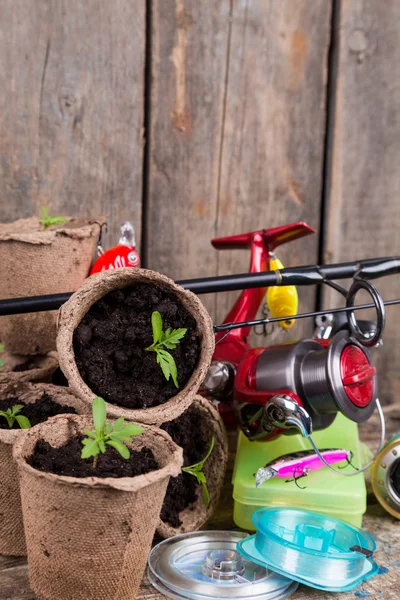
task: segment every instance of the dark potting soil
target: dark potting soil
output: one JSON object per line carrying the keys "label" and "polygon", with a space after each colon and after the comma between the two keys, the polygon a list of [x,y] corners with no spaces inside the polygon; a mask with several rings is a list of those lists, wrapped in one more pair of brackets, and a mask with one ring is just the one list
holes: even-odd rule
{"label": "dark potting soil", "polygon": [[114,448],[107,446],[106,454],[100,454],[96,468],[93,467],[93,458],[87,459],[81,458],[83,436],[78,436],[68,441],[65,445],[55,448],[43,440],[37,441],[33,454],[27,461],[33,468],[59,475],[81,478],[93,476],[103,478],[110,477],[114,478],[129,477],[145,474],[158,469],[158,464],[154,457],[152,450],[148,448],[143,448],[139,451],[132,450],[129,460],[124,459]]}
{"label": "dark potting soil", "polygon": [[200,340],[195,319],[171,291],[154,284],[140,283],[132,287],[113,291],[93,305],[75,330],[73,341],[77,366],[83,379],[93,392],[113,404],[129,408],[145,408],[162,404],[178,392],[171,378],[168,382],[156,360],[156,353],[145,349],[153,343],[151,316],[154,311],[160,312],[163,322],[163,329],[187,328],[186,334],[174,350],[168,350],[174,358],[177,366],[179,390],[186,385],[198,362],[200,351]]}
{"label": "dark potting soil", "polygon": [[[32,426],[45,421],[49,418],[57,415],[69,413],[76,414],[76,408],[59,404],[54,401],[45,391],[41,398],[34,403],[26,403],[17,397],[10,397],[0,401],[0,411],[5,411],[17,404],[24,404],[24,408],[21,410],[20,414],[28,418]],[[0,417],[0,429],[8,429],[9,427],[7,421],[4,417]],[[21,429],[16,421],[11,429]]]}
{"label": "dark potting soil", "polygon": [[[184,466],[189,466],[199,462],[204,458],[211,442],[211,435],[208,440],[204,434],[199,422],[200,417],[196,410],[189,409],[175,420],[165,423],[161,426],[183,450]],[[182,471],[179,476],[174,478],[170,478],[160,517],[162,521],[169,524],[175,528],[179,527],[182,523],[180,516],[181,512],[197,500],[197,489],[199,485],[195,477],[188,473]]]}

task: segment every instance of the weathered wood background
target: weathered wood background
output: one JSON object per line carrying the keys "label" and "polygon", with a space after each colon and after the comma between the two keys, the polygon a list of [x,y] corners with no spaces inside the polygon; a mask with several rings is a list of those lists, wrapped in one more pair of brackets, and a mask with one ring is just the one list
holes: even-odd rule
{"label": "weathered wood background", "polygon": [[[282,248],[280,256],[289,265],[400,254],[399,156],[400,146],[400,3],[396,0],[217,0],[210,2],[185,0],[0,0],[0,221],[37,214],[43,204],[53,213],[86,216],[102,212],[108,215],[109,229],[106,246],[117,242],[119,224],[128,218],[134,222],[144,264],[176,278],[246,271],[249,258],[246,252],[217,253],[210,245],[210,238],[304,219],[320,233]],[[384,401],[394,400],[400,390],[400,320],[394,307],[389,310],[386,340],[379,359]],[[216,322],[221,319],[233,301],[232,293],[204,299]],[[378,283],[386,298],[400,296],[399,280],[393,277]],[[315,289],[300,290],[302,308],[314,308],[318,300]],[[311,333],[312,323],[298,323],[295,334]],[[321,301],[333,303],[340,301],[329,293]]]}

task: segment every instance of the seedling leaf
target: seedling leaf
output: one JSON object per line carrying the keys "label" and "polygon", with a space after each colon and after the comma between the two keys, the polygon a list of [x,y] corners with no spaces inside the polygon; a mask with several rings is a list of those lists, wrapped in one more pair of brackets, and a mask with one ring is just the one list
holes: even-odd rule
{"label": "seedling leaf", "polygon": [[175,349],[177,345],[187,332],[187,329],[181,328],[173,330],[169,328],[163,333],[162,328],[163,324],[161,315],[158,311],[154,311],[151,316],[153,335],[153,344],[145,349],[148,351],[152,351],[156,352],[156,360],[168,382],[171,376],[175,386],[179,389],[177,369],[174,357],[162,347],[172,350]]}
{"label": "seedling leaf", "polygon": [[48,213],[46,207],[42,206],[41,209],[42,214],[42,218],[39,219],[39,222],[43,224],[45,230],[49,227],[53,225],[56,225],[67,222],[68,220],[67,218],[60,216],[51,217]]}
{"label": "seedling leaf", "polygon": [[100,397],[96,397],[93,402],[92,407],[93,423],[96,431],[85,429],[84,433],[88,436],[82,440],[81,458],[84,459],[94,457],[93,466],[95,469],[98,459],[100,453],[106,453],[107,445],[115,448],[123,458],[129,459],[130,455],[130,451],[125,444],[131,442],[134,436],[142,433],[145,430],[140,426],[133,423],[125,423],[123,418],[118,418],[115,423],[106,423],[106,402]]}
{"label": "seedling leaf", "polygon": [[121,427],[122,429],[124,425],[124,421],[123,417],[121,417],[117,419],[114,425],[114,430],[115,432],[121,430]]}
{"label": "seedling leaf", "polygon": [[151,319],[152,323],[153,337],[153,344],[157,344],[160,340],[162,335],[162,319],[161,314],[157,311],[153,311]]}
{"label": "seedling leaf", "polygon": [[30,422],[28,418],[22,415],[18,415],[17,414],[16,419],[21,429],[29,429],[31,426]]}
{"label": "seedling leaf", "polygon": [[95,432],[88,429],[86,429],[85,428],[84,433],[87,435],[92,438],[96,439],[96,434]]}
{"label": "seedling leaf", "polygon": [[181,470],[190,474],[196,478],[198,483],[202,485],[203,491],[203,501],[206,507],[209,505],[210,499],[206,478],[203,468],[205,463],[210,456],[214,448],[215,442],[215,437],[213,436],[211,440],[210,446],[205,457],[199,462],[193,465],[185,467]]}
{"label": "seedling leaf", "polygon": [[104,429],[106,422],[106,405],[103,399],[99,397],[96,397],[93,402],[93,422],[95,429],[97,437],[100,437],[103,432],[104,434]]}
{"label": "seedling leaf", "polygon": [[133,423],[126,423],[123,429],[123,430],[127,435],[134,436],[138,435],[144,432],[144,428],[141,426],[137,424]]}
{"label": "seedling leaf", "polygon": [[6,418],[8,425],[11,430],[16,420],[20,426],[21,429],[27,429],[31,427],[30,422],[28,418],[24,416],[19,414],[25,405],[21,404],[16,404],[18,405],[14,405],[6,411],[0,411],[0,417]]}
{"label": "seedling leaf", "polygon": [[[5,362],[3,358],[0,357],[0,368],[3,368],[5,366]],[[6,349],[5,348],[4,344],[0,344],[0,352],[2,352]]]}
{"label": "seedling leaf", "polygon": [[98,442],[97,440],[93,440],[88,443],[88,444],[84,445],[84,446],[81,453],[81,458],[86,459],[92,457],[96,457],[99,453],[99,447]]}
{"label": "seedling leaf", "polygon": [[130,458],[130,452],[127,446],[116,440],[109,440],[108,442],[107,440],[107,445],[111,446],[116,449],[123,458],[128,459]]}

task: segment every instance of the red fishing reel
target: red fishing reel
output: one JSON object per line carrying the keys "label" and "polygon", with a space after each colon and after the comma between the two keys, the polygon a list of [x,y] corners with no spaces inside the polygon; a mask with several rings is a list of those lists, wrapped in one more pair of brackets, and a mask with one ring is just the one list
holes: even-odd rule
{"label": "red fishing reel", "polygon": [[312,430],[322,429],[330,425],[339,411],[351,420],[359,423],[367,420],[375,409],[377,397],[377,375],[368,350],[347,331],[340,331],[331,339],[329,344],[312,339],[305,339],[297,342],[266,348],[258,348],[248,351],[238,366],[235,379],[235,409],[241,429],[250,440],[275,437],[285,429],[308,436]]}

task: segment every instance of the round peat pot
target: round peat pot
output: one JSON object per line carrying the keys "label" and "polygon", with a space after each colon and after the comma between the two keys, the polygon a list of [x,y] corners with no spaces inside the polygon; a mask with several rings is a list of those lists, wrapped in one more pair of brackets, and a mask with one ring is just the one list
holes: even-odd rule
{"label": "round peat pot", "polygon": [[136,436],[128,447],[132,450],[151,448],[159,469],[134,477],[109,478],[92,477],[78,478],[59,475],[34,469],[28,463],[39,440],[47,442],[53,447],[60,447],[79,435],[84,428],[92,427],[91,419],[69,415],[57,417],[28,431],[15,447],[14,454],[20,474],[22,506],[28,553],[30,586],[36,595],[43,600],[122,600],[136,598],[147,560],[169,478],[178,474],[182,464],[182,450],[175,445],[167,433],[155,427],[144,426],[144,432]]}
{"label": "round peat pot", "polygon": [[[198,443],[198,436],[201,430],[203,437],[210,441],[213,436],[215,441],[213,450],[204,466],[204,473],[206,477],[210,500],[207,507],[204,503],[202,486],[198,484],[196,488],[196,500],[178,514],[182,525],[174,526],[161,519],[157,528],[158,533],[162,538],[167,538],[184,533],[196,531],[202,527],[212,515],[216,509],[222,488],[227,465],[228,451],[227,437],[224,424],[218,412],[209,401],[200,396],[196,396],[192,404],[177,420],[178,422],[188,415],[193,419],[192,430],[196,431],[195,443]],[[173,478],[171,479],[164,502],[173,501],[176,494]],[[188,479],[192,478],[196,481],[193,475],[185,475]],[[205,455],[209,446],[207,442]],[[183,478],[183,472],[178,476]],[[174,440],[174,434],[170,434]],[[184,457],[186,451],[183,449]],[[170,493],[171,497],[167,498]]]}
{"label": "round peat pot", "polygon": [[252,517],[258,533],[238,542],[238,550],[246,559],[251,560],[277,573],[314,588],[334,592],[345,592],[353,589],[376,574],[379,569],[371,557],[376,548],[375,542],[371,535],[364,531],[347,523],[309,511],[295,508],[270,507],[257,510]]}
{"label": "round peat pot", "polygon": [[[95,219],[77,220],[68,218],[66,223],[49,227],[45,231],[37,216],[26,219],[20,219],[12,223],[0,224],[0,269],[1,295],[3,299],[75,291],[88,275],[99,235],[99,225]],[[56,348],[56,310],[37,313],[5,316],[0,318],[0,338],[9,352],[16,354],[29,355],[44,354]]]}
{"label": "round peat pot", "polygon": [[0,384],[15,382],[50,382],[52,376],[58,366],[58,361],[56,353],[52,352],[46,355],[36,355],[28,357],[21,355],[13,355],[3,350],[0,355],[4,362],[4,366],[0,368]]}
{"label": "round peat pot", "polygon": [[[57,342],[60,366],[72,390],[91,406],[94,396],[102,396],[107,403],[107,415],[114,417],[121,417],[142,423],[159,425],[177,417],[189,407],[205,376],[211,361],[214,348],[214,337],[211,318],[197,296],[181,287],[165,276],[149,270],[132,268],[121,268],[92,275],[60,309]],[[198,358],[182,387],[176,388],[171,378],[167,382],[154,352],[145,351],[152,343],[152,311],[159,311],[163,319],[163,329],[170,327],[169,322],[178,323],[171,328],[185,327],[178,319],[168,321],[169,302],[176,303],[173,308],[185,314],[185,319],[193,323],[190,335],[179,342],[178,352],[182,352],[188,340],[195,345]],[[139,358],[134,353],[138,347],[138,338],[134,327],[141,327],[141,353]],[[86,375],[82,375],[82,362],[89,353],[93,362],[86,367]],[[131,373],[136,368],[136,392],[132,392]],[[101,384],[88,384],[88,380],[93,377],[102,378]],[[149,388],[157,377],[160,382],[158,388]],[[185,367],[187,355],[181,355],[181,367]],[[115,366],[117,361],[123,361],[124,370]],[[140,296],[133,299],[128,296],[140,291]],[[160,396],[166,389],[169,395],[160,400]],[[160,302],[154,302],[154,295],[160,296]],[[92,319],[89,328],[85,323],[88,318]],[[111,302],[119,302],[117,310]],[[145,343],[143,343],[143,328],[145,328]],[[132,339],[126,339],[133,329]],[[135,308],[138,302],[142,304],[140,309]],[[138,404],[137,397],[141,392],[141,399]],[[140,389],[147,385],[145,393]],[[178,367],[178,381],[181,374]],[[128,396],[130,404],[125,401]],[[120,345],[124,345],[123,353]]]}
{"label": "round peat pot", "polygon": [[[12,456],[14,444],[23,437],[27,430],[18,429],[0,428],[0,512],[2,516],[0,520],[0,554],[20,556],[26,555],[26,548],[23,524],[17,468]],[[69,390],[48,384],[19,382],[0,385],[0,401],[10,398],[16,398],[15,404],[36,404],[45,393],[52,398],[57,404],[73,408],[79,414],[86,414],[88,410],[87,406]],[[0,421],[7,423],[3,416]]]}

